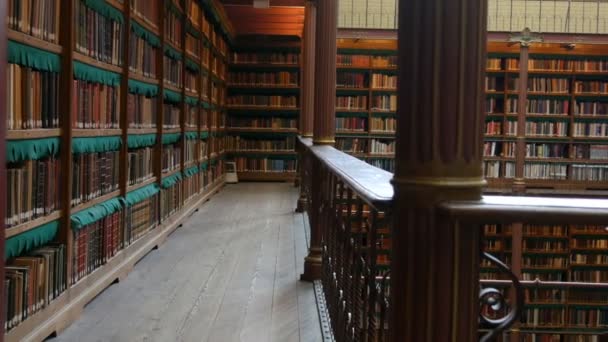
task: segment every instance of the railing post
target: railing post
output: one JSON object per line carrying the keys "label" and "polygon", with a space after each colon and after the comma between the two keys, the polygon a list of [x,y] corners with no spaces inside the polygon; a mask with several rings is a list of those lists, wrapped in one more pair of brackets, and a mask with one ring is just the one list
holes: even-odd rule
{"label": "railing post", "polygon": [[482,112],[486,38],[487,0],[400,0],[399,26],[398,93],[399,100],[396,157],[396,172],[394,178],[394,227],[392,231],[391,278],[390,341],[413,342],[477,341],[479,279],[480,229],[460,224],[438,215],[438,205],[445,200],[479,200],[485,183],[482,173]]}
{"label": "railing post", "polygon": [[[316,2],[316,21],[314,67],[314,102],[313,145],[333,145],[335,141],[335,107],[337,36],[337,0],[323,0]],[[309,254],[305,259],[304,274],[300,277],[304,280],[313,281],[321,278],[322,256],[322,250],[321,245],[324,225],[327,221],[320,217],[321,207],[321,189],[323,178],[318,160],[313,158],[312,164],[311,211],[310,209],[311,239]]]}

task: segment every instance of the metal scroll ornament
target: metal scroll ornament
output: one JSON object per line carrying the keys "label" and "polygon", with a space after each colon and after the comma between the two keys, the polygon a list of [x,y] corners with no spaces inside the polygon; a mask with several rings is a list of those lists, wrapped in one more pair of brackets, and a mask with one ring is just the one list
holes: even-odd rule
{"label": "metal scroll ornament", "polygon": [[[504,292],[494,288],[485,288],[480,291],[479,299],[480,303],[480,318],[481,322],[494,328],[481,338],[479,342],[487,342],[494,341],[501,332],[507,329],[519,319],[524,305],[524,290],[517,276],[511,272],[510,268],[502,262],[490,254],[483,252],[482,256],[498,267],[498,269],[508,275],[512,281],[512,285],[515,290],[515,301],[512,301],[510,306],[507,304]],[[488,307],[497,312],[502,310],[509,311],[504,317],[498,318],[491,318],[484,315],[483,307]]]}

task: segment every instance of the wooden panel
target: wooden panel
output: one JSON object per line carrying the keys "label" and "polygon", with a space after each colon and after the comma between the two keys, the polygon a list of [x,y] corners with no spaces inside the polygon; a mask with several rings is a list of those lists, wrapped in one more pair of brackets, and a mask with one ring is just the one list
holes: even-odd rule
{"label": "wooden panel", "polygon": [[[249,5],[245,6],[241,2],[246,0],[233,0],[239,2],[239,5],[228,4],[224,6],[227,13],[236,30],[237,34],[284,35],[301,36],[303,27],[304,17],[304,7],[283,7],[255,8]],[[284,4],[280,6],[296,6],[299,1],[293,0],[282,0],[292,4],[288,5]]]}

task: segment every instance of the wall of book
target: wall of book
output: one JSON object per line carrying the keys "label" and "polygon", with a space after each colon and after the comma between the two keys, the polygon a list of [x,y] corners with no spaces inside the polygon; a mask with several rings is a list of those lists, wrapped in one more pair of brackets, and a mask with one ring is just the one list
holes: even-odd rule
{"label": "wall of book", "polygon": [[278,41],[273,44],[267,43],[255,45],[245,43],[238,44],[231,55],[230,68],[228,75],[227,120],[228,129],[225,144],[230,157],[236,164],[239,180],[262,180],[289,181],[294,179],[296,168],[295,137],[298,131],[297,126],[299,112],[300,56],[299,41]]}
{"label": "wall of book", "polygon": [[79,310],[116,277],[123,276],[144,255],[143,250],[157,245],[197,206],[222,186],[225,154],[225,126],[226,68],[232,29],[221,7],[215,1],[169,0],[138,1],[89,0],[51,1],[40,4],[29,1],[8,1],[7,128],[7,174],[5,279],[6,296],[1,303],[6,314],[5,341],[43,340],[76,318],[72,313]]}
{"label": "wall of book", "polygon": [[[608,280],[608,234],[605,226],[573,225],[546,226],[540,225],[486,225],[484,229],[484,244],[485,250],[503,261],[523,280],[538,280],[542,282],[553,282],[549,284],[539,283],[525,286],[525,306],[520,320],[515,327],[520,335],[518,341],[543,341],[560,342],[569,341],[598,342],[608,326],[608,312],[605,304],[608,297],[608,289],[594,285],[604,285]],[[500,272],[497,267],[486,260],[482,260],[481,269],[481,279],[506,279],[506,275]],[[512,341],[513,331],[503,337],[503,341]],[[488,308],[488,315],[500,315]],[[514,260],[512,255],[522,255]]]}
{"label": "wall of book", "polygon": [[397,45],[395,40],[364,40],[338,39],[337,70],[336,99],[336,148],[364,160],[373,165],[392,172],[394,168],[395,139],[397,99],[396,90],[397,74]]}

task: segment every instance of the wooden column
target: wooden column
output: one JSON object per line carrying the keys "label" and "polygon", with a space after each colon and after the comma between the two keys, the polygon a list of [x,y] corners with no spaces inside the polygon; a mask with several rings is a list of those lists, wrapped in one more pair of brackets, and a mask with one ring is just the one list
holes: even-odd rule
{"label": "wooden column", "polygon": [[302,60],[300,72],[301,76],[300,117],[300,135],[304,137],[313,137],[314,100],[315,82],[315,36],[316,14],[316,5],[313,1],[307,0],[305,6],[305,14],[304,29],[302,43]]}
{"label": "wooden column", "polygon": [[[313,138],[314,100],[315,55],[315,36],[316,14],[316,4],[312,1],[306,1],[305,8],[305,17],[302,41],[302,53],[301,51],[302,61],[300,71],[301,78],[300,91],[300,105],[299,132],[302,137]],[[302,157],[302,151],[299,151],[300,158],[298,166],[299,170],[299,174],[297,184],[300,185],[300,195],[297,204],[296,212],[304,212],[310,199],[304,191],[302,183],[306,181],[304,178],[306,173],[304,169],[306,166]],[[297,148],[304,148],[302,145]]]}
{"label": "wooden column", "polygon": [[516,149],[515,153],[516,159],[515,172],[515,176],[512,189],[514,194],[521,194],[525,193],[526,189],[524,174],[526,151],[526,130],[527,98],[528,72],[528,64],[529,50],[527,44],[521,44],[520,51],[519,73],[518,80],[518,110],[516,142]]}
{"label": "wooden column", "polygon": [[317,8],[316,13],[315,51],[314,60],[314,104],[313,143],[316,145],[333,145],[335,142],[335,112],[336,90],[337,18],[338,0],[321,0],[316,3]]}
{"label": "wooden column", "polygon": [[[7,196],[6,183],[6,162],[5,158],[6,150],[6,138],[0,140],[0,231],[3,232],[0,237],[0,255],[2,258],[2,263],[0,266],[0,279],[4,279],[5,265],[4,257],[5,249],[5,229],[6,207]],[[7,15],[7,2],[3,1],[0,5],[0,51],[7,51],[7,25],[6,21]],[[7,79],[6,71],[7,67],[7,53],[2,53],[0,57],[0,79],[5,80]],[[0,133],[5,138],[7,133],[6,128],[6,106],[0,110],[4,114],[0,116]],[[4,308],[0,312],[0,342],[4,341],[4,323],[6,318]],[[6,103],[6,95],[7,91],[6,82],[2,82],[0,86],[0,103]],[[0,282],[0,298],[4,299],[4,282]]]}
{"label": "wooden column", "polygon": [[399,100],[396,148],[396,172],[393,180],[395,191],[391,284],[392,303],[390,320],[391,334],[390,341],[411,342],[477,341],[478,309],[479,282],[480,228],[448,220],[438,215],[437,204],[449,200],[479,200],[485,183],[482,173],[484,74],[486,55],[486,26],[487,0],[401,0],[399,4],[398,93]]}
{"label": "wooden column", "polygon": [[[333,145],[335,141],[335,105],[336,83],[337,25],[337,0],[321,0],[316,3],[316,23],[314,65],[314,111],[313,134],[313,145]],[[320,216],[321,192],[321,185],[322,177],[320,173],[320,166],[311,161],[312,173],[312,181],[310,214],[311,238],[309,254],[305,259],[304,272],[302,279],[310,281],[321,278],[322,248],[321,249],[323,223]]]}

